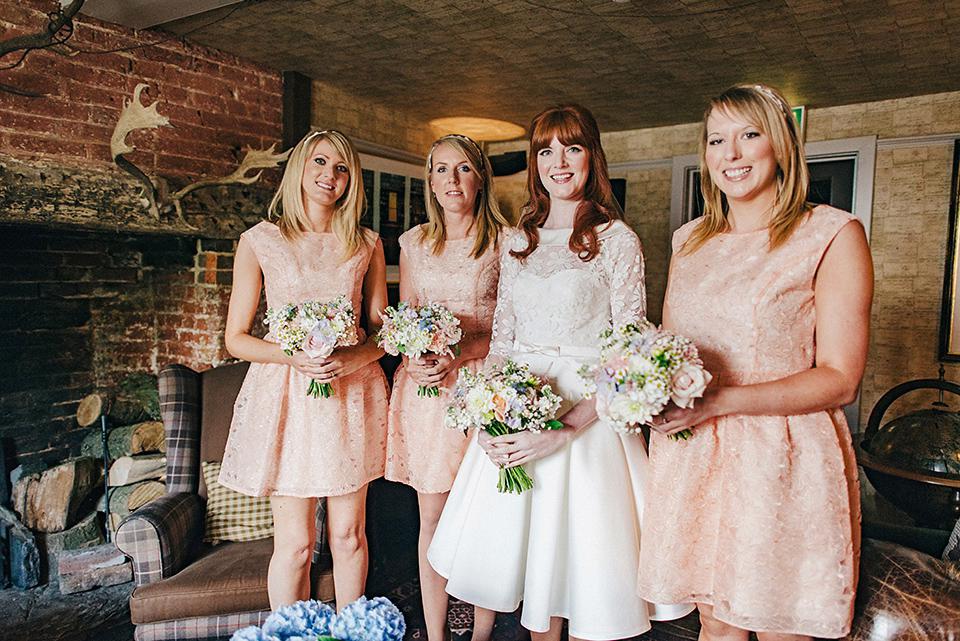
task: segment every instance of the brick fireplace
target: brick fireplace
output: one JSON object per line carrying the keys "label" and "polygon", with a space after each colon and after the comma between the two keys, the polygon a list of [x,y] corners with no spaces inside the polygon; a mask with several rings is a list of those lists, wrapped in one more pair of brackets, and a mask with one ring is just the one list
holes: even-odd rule
{"label": "brick fireplace", "polygon": [[[78,15],[70,44],[85,53],[69,56],[47,51],[32,51],[18,67],[4,73],[3,84],[42,95],[35,98],[0,90],[0,438],[5,446],[7,470],[21,464],[54,463],[79,453],[79,444],[89,428],[80,428],[75,419],[78,400],[98,388],[112,386],[130,373],[154,374],[162,365],[176,361],[201,370],[226,360],[222,338],[236,238],[262,217],[280,171],[268,169],[254,186],[203,188],[186,198],[183,219],[169,213],[153,218],[141,203],[139,182],[113,164],[109,140],[125,100],[129,102],[138,83],[146,83],[142,104],[157,102],[157,111],[174,126],[131,132],[126,140],[138,148],[126,157],[151,178],[164,180],[172,190],[201,179],[226,176],[236,169],[247,148],[265,149],[281,140],[282,73],[176,37],[155,45],[163,33],[139,32]],[[0,39],[41,31],[56,0],[0,0]]]}
{"label": "brick fireplace", "polygon": [[81,428],[74,419],[78,402],[95,388],[110,388],[128,374],[136,372],[155,373],[162,364],[178,362],[201,370],[229,358],[222,346],[222,332],[228,297],[234,240],[177,236],[158,236],[3,224],[0,229],[0,301],[5,310],[0,316],[0,353],[4,366],[0,371],[0,436],[14,447],[8,453],[18,463],[54,463],[75,454],[88,428]]}

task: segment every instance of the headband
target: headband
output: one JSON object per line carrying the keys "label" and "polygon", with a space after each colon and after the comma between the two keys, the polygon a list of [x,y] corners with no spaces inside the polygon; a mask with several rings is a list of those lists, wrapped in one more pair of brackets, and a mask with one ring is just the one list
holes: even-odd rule
{"label": "headband", "polygon": [[790,110],[786,103],[773,92],[770,88],[760,85],[753,85],[754,88],[768,98],[777,105],[778,105],[783,112],[789,114]]}
{"label": "headband", "polygon": [[[481,166],[483,162],[484,155],[480,147],[474,140],[467,136],[460,134],[448,134],[438,139],[433,145],[428,155],[428,167],[432,172],[432,155],[435,149],[443,142],[449,139],[455,139],[467,142],[476,152],[481,161]],[[482,165],[479,169],[483,169]]]}

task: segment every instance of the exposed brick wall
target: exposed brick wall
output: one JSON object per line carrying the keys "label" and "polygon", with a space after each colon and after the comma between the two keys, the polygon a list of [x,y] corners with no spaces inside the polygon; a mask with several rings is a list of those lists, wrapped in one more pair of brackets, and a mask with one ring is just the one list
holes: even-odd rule
{"label": "exposed brick wall", "polygon": [[33,459],[58,460],[73,452],[85,432],[74,420],[78,401],[96,387],[110,387],[131,372],[156,373],[158,366],[174,361],[202,369],[228,359],[222,340],[230,272],[208,264],[208,255],[222,259],[221,250],[232,251],[234,241],[208,241],[178,237],[153,237],[95,232],[65,232],[26,226],[0,226],[0,306],[0,352],[4,366],[0,368],[0,437],[13,441],[21,462]]}
{"label": "exposed brick wall", "polygon": [[[13,445],[13,464],[38,460],[53,462],[75,453],[83,434],[74,417],[78,401],[99,386],[110,386],[131,372],[155,373],[164,363],[179,362],[202,370],[226,360],[223,335],[235,243],[239,233],[259,219],[281,172],[268,170],[255,187],[204,189],[188,197],[186,223],[168,215],[153,220],[140,208],[137,183],[113,163],[108,145],[125,100],[130,100],[137,83],[146,82],[143,104],[159,101],[157,110],[175,126],[132,132],[126,140],[138,149],[126,157],[150,176],[166,179],[173,188],[207,177],[225,176],[235,170],[247,146],[260,150],[281,141],[282,73],[179,38],[151,45],[168,34],[151,30],[139,32],[78,15],[69,45],[82,52],[70,57],[49,51],[32,51],[18,68],[0,72],[0,83],[44,94],[37,99],[0,91],[0,342],[0,437]],[[46,13],[56,11],[57,0],[0,0],[0,39],[41,31],[47,23]],[[18,53],[0,59],[0,68],[15,63]],[[127,51],[103,54],[83,53],[129,47]]]}
{"label": "exposed brick wall", "polygon": [[[150,85],[141,100],[147,104],[159,99],[158,113],[168,117],[175,128],[135,131],[128,138],[138,149],[127,157],[149,175],[192,181],[203,175],[226,175],[234,170],[245,145],[263,149],[281,138],[282,77],[278,71],[178,38],[154,45],[108,54],[81,53],[68,57],[48,51],[32,51],[18,68],[0,73],[0,82],[47,95],[35,99],[0,91],[0,151],[15,157],[55,159],[58,163],[116,171],[109,151],[110,138],[124,99],[130,99],[139,81]],[[148,45],[166,36],[164,32],[147,30],[138,32],[78,14],[69,45],[84,53]],[[0,39],[37,32],[47,24],[46,13],[56,10],[57,0],[0,0]],[[14,63],[18,54],[10,54],[1,61],[4,66]]]}

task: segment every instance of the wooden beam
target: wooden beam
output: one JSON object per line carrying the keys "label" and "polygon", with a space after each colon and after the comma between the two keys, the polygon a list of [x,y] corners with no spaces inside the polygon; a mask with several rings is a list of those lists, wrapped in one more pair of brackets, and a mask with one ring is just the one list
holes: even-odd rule
{"label": "wooden beam", "polygon": [[283,132],[283,143],[282,150],[286,151],[294,146],[310,131],[312,124],[312,78],[296,71],[283,71],[283,97],[282,110]]}

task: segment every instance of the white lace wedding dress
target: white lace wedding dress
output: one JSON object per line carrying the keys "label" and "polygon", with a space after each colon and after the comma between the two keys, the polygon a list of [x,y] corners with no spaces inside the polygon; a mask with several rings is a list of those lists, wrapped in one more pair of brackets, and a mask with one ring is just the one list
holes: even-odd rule
{"label": "white lace wedding dress", "polygon": [[[474,440],[465,455],[428,553],[429,562],[448,580],[447,591],[461,600],[496,611],[514,611],[523,600],[521,623],[531,631],[547,631],[552,615],[569,619],[569,635],[585,639],[618,639],[639,635],[650,628],[650,619],[673,619],[692,611],[692,606],[650,606],[636,595],[636,572],[647,458],[642,436],[620,436],[598,420],[557,451],[524,466],[535,487],[521,494],[501,494],[496,490],[498,470]],[[581,399],[585,388],[577,372],[582,364],[596,362],[598,334],[612,323],[619,324],[646,314],[643,260],[638,237],[619,220],[600,232],[600,255],[585,263],[567,247],[571,230],[540,230],[540,246],[524,262],[511,257],[508,250],[524,248],[527,238],[521,233],[512,234],[503,248],[497,308],[490,355],[528,363],[533,371],[545,376],[564,399],[561,414]]]}

